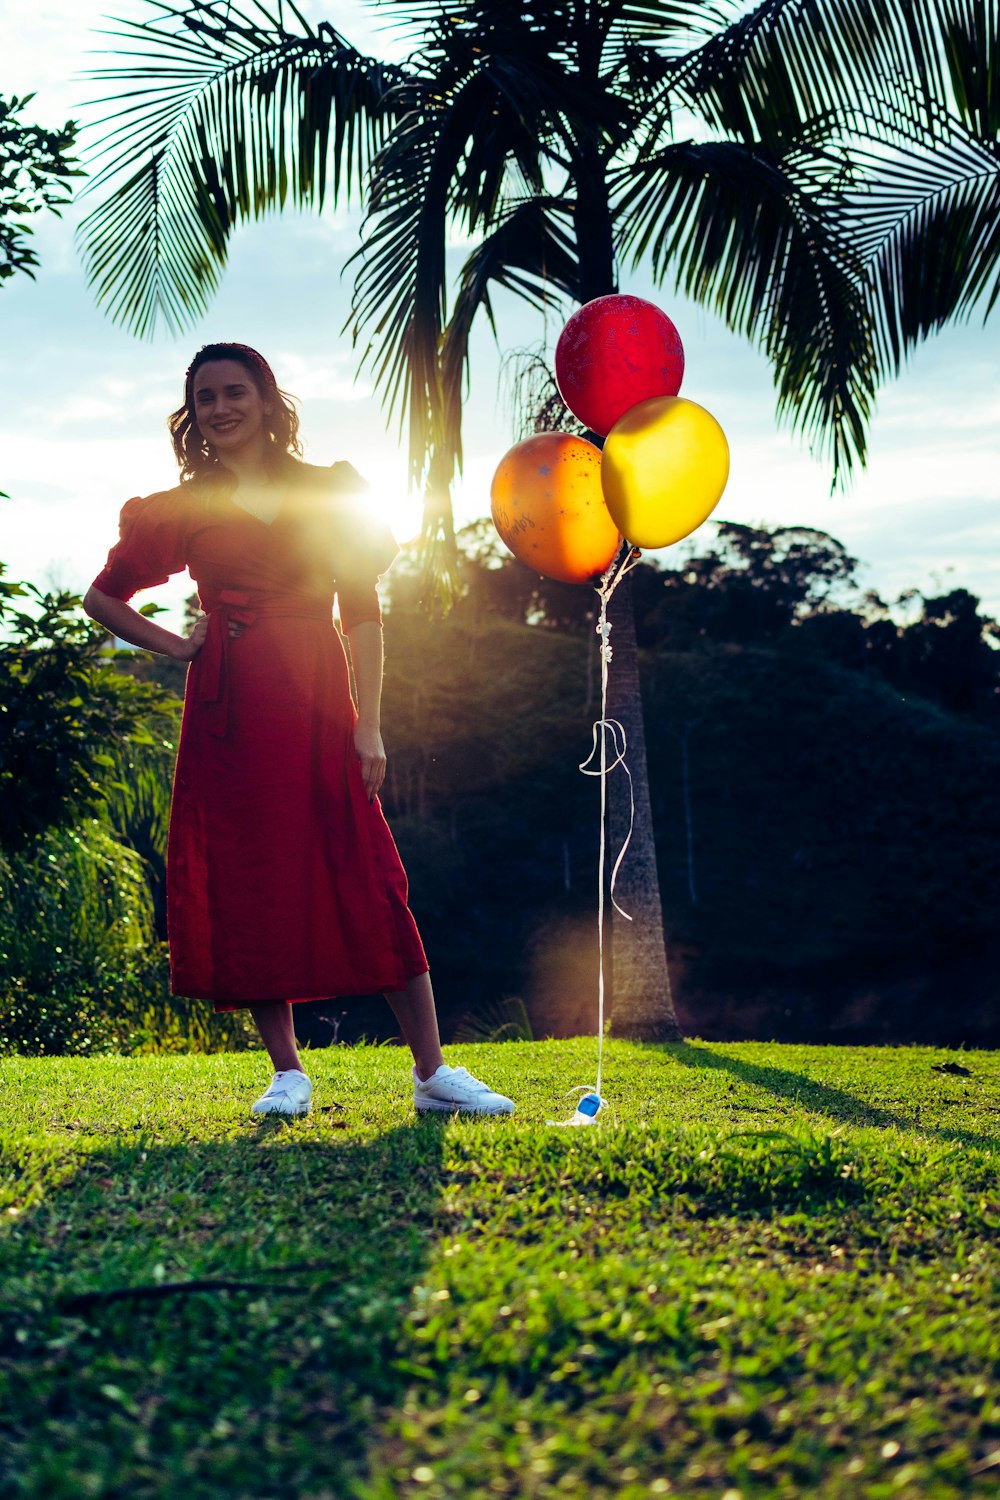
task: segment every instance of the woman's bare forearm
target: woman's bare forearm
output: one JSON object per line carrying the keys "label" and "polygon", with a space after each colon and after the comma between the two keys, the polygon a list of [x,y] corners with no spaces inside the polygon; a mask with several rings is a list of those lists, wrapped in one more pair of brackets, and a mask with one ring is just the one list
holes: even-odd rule
{"label": "woman's bare forearm", "polygon": [[83,606],[86,613],[120,639],[143,649],[177,659],[189,659],[190,638],[175,634],[142,615],[130,605],[91,587],[83,599]]}
{"label": "woman's bare forearm", "polygon": [[380,723],[380,717],[383,671],[383,641],[381,624],[374,621],[362,621],[351,630],[348,637],[357,694],[357,708],[360,722],[378,729]]}

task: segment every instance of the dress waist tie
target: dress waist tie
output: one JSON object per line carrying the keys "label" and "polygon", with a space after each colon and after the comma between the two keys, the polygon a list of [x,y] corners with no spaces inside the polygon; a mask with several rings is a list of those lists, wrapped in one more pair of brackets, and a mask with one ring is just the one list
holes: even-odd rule
{"label": "dress waist tie", "polygon": [[229,723],[229,653],[231,646],[230,623],[235,621],[249,628],[261,617],[302,619],[332,626],[332,605],[320,600],[311,601],[284,594],[269,595],[247,591],[222,590],[216,605],[208,612],[208,630],[202,647],[195,659],[197,676],[196,687],[197,702],[205,709],[209,732],[218,737],[226,736]]}

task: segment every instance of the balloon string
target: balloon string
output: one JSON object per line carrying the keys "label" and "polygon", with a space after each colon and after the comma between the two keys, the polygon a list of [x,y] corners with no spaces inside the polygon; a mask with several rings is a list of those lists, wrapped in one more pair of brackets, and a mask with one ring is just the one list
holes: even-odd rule
{"label": "balloon string", "polygon": [[[630,808],[630,820],[629,829],[616,859],[609,884],[609,893],[614,907],[625,919],[631,921],[632,917],[620,905],[614,897],[615,885],[620,868],[628,849],[634,829],[634,788],[632,775],[626,762],[627,740],[624,728],[619,721],[605,717],[594,723],[593,730],[593,747],[589,758],[578,767],[583,774],[602,777],[601,794],[601,816],[603,825],[606,809],[606,776],[621,764],[629,782]],[[601,744],[601,766],[591,770],[591,762],[598,751],[598,732],[606,732],[610,734],[616,757],[608,764],[605,746]]]}
{"label": "balloon string", "polygon": [[[619,583],[640,561],[639,549],[629,549],[620,563],[617,555],[603,575],[596,589],[601,603],[596,631],[601,637],[601,717],[593,724],[592,752],[579,767],[583,775],[600,776],[600,829],[598,885],[598,935],[599,957],[598,992],[598,1052],[596,1093],[600,1096],[601,1086],[604,1030],[605,986],[605,962],[604,941],[607,793],[607,776],[621,764],[629,780],[630,806],[629,830],[614,863],[609,890],[613,906],[626,920],[633,920],[614,898],[615,881],[631,840],[634,826],[634,788],[632,776],[626,762],[627,740],[624,728],[619,721],[608,718],[607,711],[609,665],[613,654],[609,639],[612,626],[606,615],[609,601]],[[614,759],[608,763],[608,737],[609,733],[614,747]],[[591,764],[599,748],[601,765],[593,770]]]}

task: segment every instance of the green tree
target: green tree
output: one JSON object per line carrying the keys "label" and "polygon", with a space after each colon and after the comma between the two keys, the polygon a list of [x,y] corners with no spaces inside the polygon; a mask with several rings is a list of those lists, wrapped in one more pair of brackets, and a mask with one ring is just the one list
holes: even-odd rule
{"label": "green tree", "polygon": [[[388,405],[407,416],[412,476],[425,486],[425,540],[446,566],[454,559],[449,489],[461,457],[461,409],[473,322],[481,312],[496,326],[495,292],[506,288],[538,307],[584,301],[618,289],[620,264],[647,258],[657,279],[673,281],[762,348],[775,370],[778,412],[830,458],[835,477],[864,459],[866,428],[878,382],[931,325],[990,293],[977,262],[959,295],[912,319],[907,313],[927,236],[913,240],[912,275],[894,283],[914,197],[910,173],[972,109],[985,127],[989,111],[962,101],[988,92],[988,57],[997,25],[987,6],[960,0],[762,0],[559,0],[522,9],[490,0],[382,0],[412,43],[406,66],[389,67],[358,52],[328,22],[312,27],[294,6],[188,0],[144,22],[122,23],[126,59],[103,74],[117,84],[97,185],[107,194],[83,225],[84,253],[99,297],[113,316],[146,333],[161,313],[173,328],[203,310],[224,266],[228,238],[236,224],[287,203],[322,207],[329,180],[334,200],[365,184],[369,212],[358,268],[352,329]],[[636,921],[616,934],[616,1028],[629,1035],[668,1035],[673,1029],[648,798],[631,608],[622,589],[615,615],[615,715],[626,724],[639,803],[630,870]],[[446,233],[455,221],[475,242],[452,297]],[[876,198],[883,210],[877,235],[862,227]],[[952,242],[966,255],[963,209]],[[941,62],[956,47],[968,61],[961,69]],[[623,822],[613,782],[613,824]]]}
{"label": "green tree", "polygon": [[960,587],[937,597],[923,597],[920,617],[898,630],[897,649],[885,673],[904,691],[915,692],[955,712],[969,714],[996,714],[1000,687],[1000,624],[981,613],[979,598]]}
{"label": "green tree", "polygon": [[57,214],[70,201],[71,187],[68,179],[83,175],[70,153],[75,143],[77,128],[71,120],[57,132],[24,122],[20,115],[35,95],[29,94],[21,97],[0,95],[0,283],[21,272],[33,277],[39,260],[29,242],[33,228],[24,220],[46,209]]}
{"label": "green tree", "polygon": [[[666,579],[671,585],[659,605],[659,622],[668,631],[678,590],[690,590],[698,599],[698,607],[692,611],[700,631],[716,639],[760,644],[775,640],[796,621],[816,612],[838,590],[851,590],[855,585],[857,562],[836,539],[817,529],[802,527],[758,527],[722,521],[716,525],[716,541],[707,550],[690,556],[682,567]],[[683,621],[690,628],[692,620]]]}

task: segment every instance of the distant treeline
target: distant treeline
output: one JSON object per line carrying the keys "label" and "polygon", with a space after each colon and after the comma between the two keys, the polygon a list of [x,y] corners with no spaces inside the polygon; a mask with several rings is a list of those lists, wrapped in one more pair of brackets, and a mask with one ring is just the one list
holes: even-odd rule
{"label": "distant treeline", "polygon": [[[912,592],[888,604],[856,587],[857,564],[832,537],[809,529],[721,525],[711,546],[670,567],[641,566],[634,575],[653,813],[674,997],[687,1032],[711,1036],[995,1043],[1000,942],[1000,746],[997,739],[998,627],[961,588],[931,599]],[[541,580],[503,553],[485,522],[462,533],[464,597],[444,620],[427,614],[416,553],[400,558],[387,582],[385,730],[390,766],[383,799],[410,875],[412,901],[432,962],[445,1034],[577,1034],[596,1025],[597,788],[577,770],[589,751],[599,689],[593,591]],[[4,740],[0,745],[0,986],[0,1043],[41,1050],[231,1044],[242,1036],[197,1007],[166,999],[162,891],[165,820],[183,670],[165,659],[125,653],[109,663],[101,640],[64,599],[1,648]],[[352,999],[297,1010],[314,1040],[394,1033],[385,1002]],[[145,906],[139,901],[136,870],[145,872]],[[18,601],[7,596],[8,634]]]}
{"label": "distant treeline", "polygon": [[[978,597],[962,587],[929,597],[912,588],[890,602],[858,585],[859,564],[833,536],[807,527],[758,527],[719,521],[712,546],[698,549],[690,542],[683,560],[671,565],[645,562],[632,574],[638,642],[646,650],[692,651],[705,644],[726,643],[804,653],[881,679],[904,694],[914,694],[955,712],[991,718],[1000,708],[1000,625],[983,612]],[[466,527],[459,537],[466,594],[459,608],[468,616],[489,613],[513,621],[582,634],[591,630],[596,602],[591,590],[538,577],[506,552],[488,520]],[[390,573],[391,606],[409,613],[420,606],[420,569],[412,550]]]}

